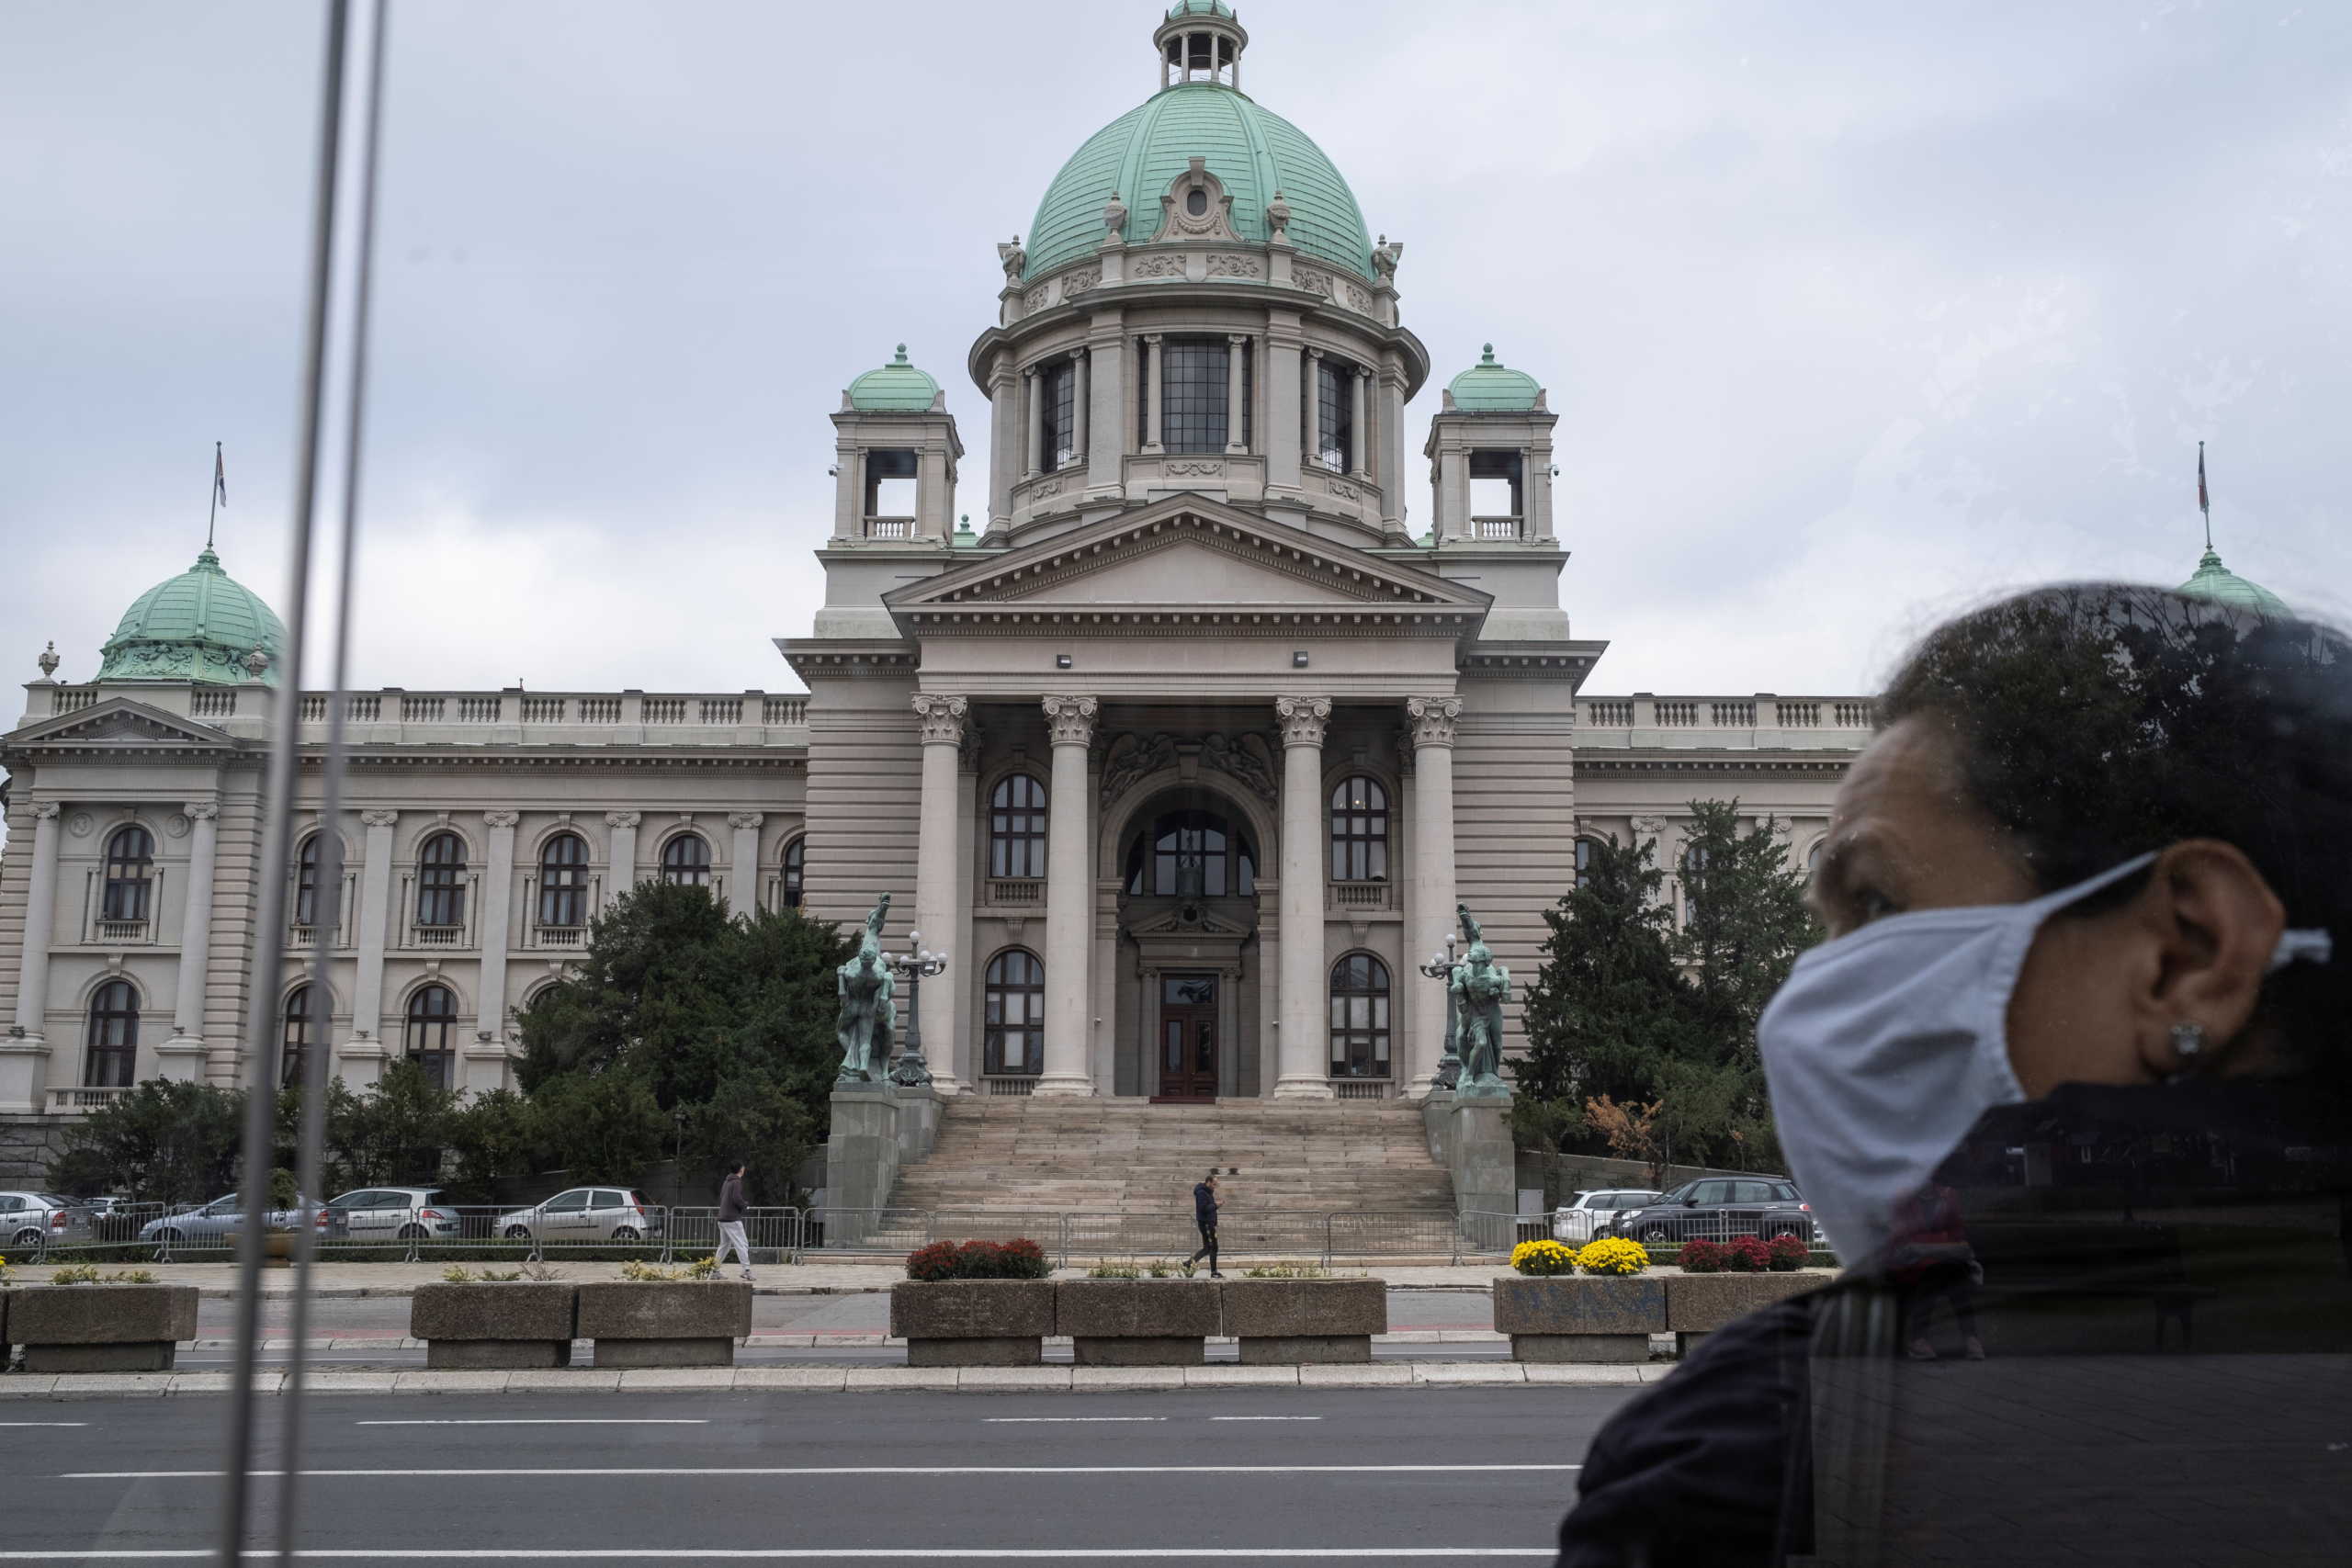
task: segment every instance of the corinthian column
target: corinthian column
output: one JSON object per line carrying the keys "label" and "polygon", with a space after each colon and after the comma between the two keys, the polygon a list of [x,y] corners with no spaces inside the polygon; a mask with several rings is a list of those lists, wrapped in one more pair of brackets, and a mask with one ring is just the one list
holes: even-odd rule
{"label": "corinthian column", "polygon": [[[969,702],[963,696],[917,693],[911,702],[921,718],[922,749],[914,924],[932,951],[947,952],[956,939],[962,816],[958,809],[959,754]],[[924,1053],[941,1087],[954,1090],[959,1043],[956,1032],[956,998],[967,989],[967,977],[955,967],[919,991],[919,1025]],[[954,964],[969,962],[969,954],[949,953]]]}
{"label": "corinthian column", "polygon": [[1281,859],[1278,1009],[1279,1043],[1275,1098],[1329,1098],[1328,984],[1324,952],[1325,849],[1322,823],[1321,745],[1333,704],[1327,696],[1286,696],[1275,700],[1285,752],[1281,809]]}
{"label": "corinthian column", "polygon": [[28,904],[26,911],[15,1022],[17,1031],[30,1044],[38,1045],[45,1040],[45,1018],[56,889],[61,805],[54,802],[40,802],[32,807],[34,829]]}
{"label": "corinthian column", "polygon": [[465,1087],[479,1091],[505,1086],[506,980],[514,866],[515,830],[520,814],[514,809],[494,809],[483,812],[487,840],[487,858],[481,891],[479,939],[481,954],[476,1026],[482,1045],[498,1053],[497,1060],[486,1060],[478,1067],[469,1061],[462,1069]]}
{"label": "corinthian column", "polygon": [[[1415,871],[1408,966],[1442,953],[1453,922],[1456,900],[1452,765],[1460,700],[1449,697],[1411,697],[1406,705],[1412,729],[1416,766],[1412,828]],[[1442,986],[1424,984],[1413,987],[1415,1054],[1408,1092],[1418,1095],[1429,1092],[1443,1047],[1446,995]]]}
{"label": "corinthian column", "polygon": [[731,913],[745,914],[755,912],[759,907],[759,837],[764,818],[763,812],[730,812],[727,819],[732,833],[730,886],[728,903]]}
{"label": "corinthian column", "polygon": [[1053,742],[1048,811],[1044,1072],[1034,1092],[1042,1095],[1091,1096],[1095,1089],[1087,1068],[1092,992],[1088,981],[1091,894],[1090,876],[1091,821],[1086,757],[1099,707],[1097,698],[1082,695],[1050,695],[1042,699]]}
{"label": "corinthian column", "polygon": [[[186,1066],[187,1077],[200,1077],[203,1054],[201,1038],[217,854],[218,804],[198,801],[182,807],[192,825],[187,881],[181,927],[181,948],[175,995],[173,1023],[174,1044],[181,1049],[171,1067]],[[180,1077],[179,1071],[166,1070],[165,1077]],[[331,896],[322,886],[319,897]]]}

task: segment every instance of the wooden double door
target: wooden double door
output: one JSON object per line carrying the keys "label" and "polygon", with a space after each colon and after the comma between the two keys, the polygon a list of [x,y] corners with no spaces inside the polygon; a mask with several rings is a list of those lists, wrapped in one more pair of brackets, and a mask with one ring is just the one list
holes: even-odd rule
{"label": "wooden double door", "polygon": [[1160,978],[1158,1100],[1211,1100],[1218,1094],[1220,1057],[1218,976],[1212,975],[1165,975]]}

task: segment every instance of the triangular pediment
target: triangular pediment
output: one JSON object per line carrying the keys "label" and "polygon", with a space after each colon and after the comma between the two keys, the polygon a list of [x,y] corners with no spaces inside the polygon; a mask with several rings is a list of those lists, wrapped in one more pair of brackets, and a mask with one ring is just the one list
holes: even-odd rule
{"label": "triangular pediment", "polygon": [[1270,616],[1450,623],[1458,631],[1475,629],[1491,602],[1487,596],[1419,570],[1202,497],[1183,496],[1093,524],[1043,542],[989,555],[886,595],[885,602],[909,631],[932,631],[1037,615],[1131,618]]}
{"label": "triangular pediment", "polygon": [[1170,935],[1212,938],[1240,938],[1249,935],[1252,927],[1221,915],[1208,903],[1183,902],[1142,916],[1126,923],[1129,933],[1138,938]]}
{"label": "triangular pediment", "polygon": [[115,697],[74,712],[26,724],[5,739],[10,750],[46,748],[118,750],[153,750],[158,748],[216,750],[232,750],[234,739],[219,730],[130,698]]}

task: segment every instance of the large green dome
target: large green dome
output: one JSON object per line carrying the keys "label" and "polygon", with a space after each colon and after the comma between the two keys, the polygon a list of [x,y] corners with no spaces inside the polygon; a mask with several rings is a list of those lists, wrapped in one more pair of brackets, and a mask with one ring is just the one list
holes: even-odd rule
{"label": "large green dome", "polygon": [[2193,577],[2177,590],[2180,593],[2266,617],[2289,618],[2291,614],[2285,603],[2271,592],[2226,570],[2217,553],[2209,545]]}
{"label": "large green dome", "polygon": [[[228,576],[209,544],[189,570],[150,589],[130,606],[104,649],[98,680],[190,681],[211,683],[278,685],[285,635],[281,621],[263,600]],[[256,672],[250,657],[257,648],[266,660]]]}
{"label": "large green dome", "polygon": [[1228,85],[1194,81],[1166,87],[1087,140],[1050,184],[1032,222],[1025,276],[1036,276],[1093,254],[1103,235],[1103,209],[1115,193],[1131,209],[1125,234],[1130,245],[1147,243],[1159,226],[1161,196],[1198,155],[1233,199],[1229,220],[1235,231],[1250,244],[1266,243],[1265,209],[1279,191],[1291,211],[1286,233],[1300,252],[1372,279],[1371,240],[1352,191],[1326,155],[1299,130]]}

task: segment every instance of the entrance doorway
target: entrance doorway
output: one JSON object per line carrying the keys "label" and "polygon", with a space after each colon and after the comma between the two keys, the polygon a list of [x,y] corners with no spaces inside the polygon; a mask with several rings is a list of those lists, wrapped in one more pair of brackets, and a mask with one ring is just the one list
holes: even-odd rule
{"label": "entrance doorway", "polygon": [[1161,977],[1159,1093],[1154,1098],[1163,1100],[1204,1100],[1216,1098],[1218,1086],[1218,980],[1216,975],[1168,975]]}

